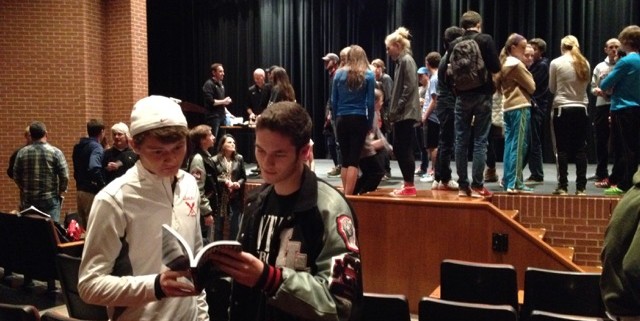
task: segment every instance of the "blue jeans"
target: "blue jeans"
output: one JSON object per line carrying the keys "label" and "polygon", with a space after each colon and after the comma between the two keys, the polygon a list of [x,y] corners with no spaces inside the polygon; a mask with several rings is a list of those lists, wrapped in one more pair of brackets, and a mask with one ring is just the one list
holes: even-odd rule
{"label": "blue jeans", "polygon": [[440,123],[439,141],[436,160],[435,173],[435,180],[445,183],[449,182],[451,179],[451,171],[450,164],[453,153],[455,136],[454,131],[454,108],[443,108],[441,109],[436,109],[437,116]]}
{"label": "blue jeans", "polygon": [[61,201],[59,197],[54,197],[49,199],[41,200],[24,201],[21,210],[27,209],[31,206],[35,207],[39,210],[45,213],[49,214],[54,222],[60,222],[61,205]]}
{"label": "blue jeans", "polygon": [[472,177],[471,187],[483,187],[483,174],[485,166],[487,147],[487,139],[491,123],[491,117],[492,95],[488,94],[468,93],[462,93],[456,98],[454,127],[455,129],[455,158],[456,166],[460,188],[465,188],[469,186],[469,182],[467,169],[468,157],[467,157],[471,132],[473,129],[474,140],[473,144]]}

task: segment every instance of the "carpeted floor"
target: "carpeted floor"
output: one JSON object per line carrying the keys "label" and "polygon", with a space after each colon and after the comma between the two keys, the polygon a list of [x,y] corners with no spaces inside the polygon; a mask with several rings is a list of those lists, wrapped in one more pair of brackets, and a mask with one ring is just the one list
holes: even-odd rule
{"label": "carpeted floor", "polygon": [[57,285],[58,290],[51,292],[47,292],[47,283],[42,281],[34,280],[34,286],[23,287],[23,276],[18,274],[14,274],[8,277],[4,277],[4,270],[0,267],[0,273],[2,282],[0,282],[0,302],[11,304],[26,304],[35,306],[40,311],[64,304],[63,298],[60,289],[59,282]]}

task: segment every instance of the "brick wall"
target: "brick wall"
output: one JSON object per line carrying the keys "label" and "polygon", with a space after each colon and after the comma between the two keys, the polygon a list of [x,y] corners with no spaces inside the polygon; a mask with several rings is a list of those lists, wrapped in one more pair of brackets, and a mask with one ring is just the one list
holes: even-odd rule
{"label": "brick wall", "polygon": [[526,227],[547,229],[544,239],[549,245],[564,247],[571,246],[575,248],[574,262],[579,265],[594,266],[600,266],[600,254],[603,244],[604,234],[613,210],[619,201],[618,197],[605,197],[591,196],[587,197],[540,195],[524,195],[516,196],[504,194],[493,194],[492,203],[502,209],[519,209],[518,221]]}
{"label": "brick wall", "polygon": [[[0,90],[0,155],[0,169],[5,170],[8,166],[8,159],[12,152],[24,144],[22,136],[25,127],[33,120],[43,121],[47,126],[49,133],[49,142],[61,149],[69,162],[71,176],[73,172],[71,161],[72,148],[79,138],[86,135],[85,122],[91,118],[101,118],[109,126],[118,121],[128,121],[131,106],[138,99],[147,95],[146,4],[145,0],[48,0],[32,1],[0,0]],[[2,172],[0,183],[4,188],[0,196],[0,211],[9,211],[17,208],[18,192],[13,182]],[[75,183],[72,178],[63,212],[75,211]]]}

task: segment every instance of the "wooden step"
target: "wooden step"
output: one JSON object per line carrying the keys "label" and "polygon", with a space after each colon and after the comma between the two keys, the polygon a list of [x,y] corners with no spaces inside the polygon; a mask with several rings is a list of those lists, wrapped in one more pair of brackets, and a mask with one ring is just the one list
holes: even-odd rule
{"label": "wooden step", "polygon": [[574,247],[568,246],[570,247],[558,247],[554,246],[553,248],[557,251],[558,251],[560,255],[572,261],[574,256],[575,251]]}
{"label": "wooden step", "polygon": [[602,266],[589,266],[581,265],[579,266],[584,272],[595,273],[601,273],[602,271]]}
{"label": "wooden step", "polygon": [[541,240],[543,240],[544,236],[546,233],[546,228],[527,228],[528,231],[533,235],[537,237]]}
{"label": "wooden step", "polygon": [[516,220],[519,214],[519,210],[502,210],[504,214],[505,214],[511,218],[515,220]]}

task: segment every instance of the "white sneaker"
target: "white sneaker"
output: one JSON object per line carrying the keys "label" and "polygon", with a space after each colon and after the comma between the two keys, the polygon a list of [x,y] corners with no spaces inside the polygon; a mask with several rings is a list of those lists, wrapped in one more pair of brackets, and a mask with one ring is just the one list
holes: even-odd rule
{"label": "white sneaker", "polygon": [[427,174],[418,179],[422,182],[426,182],[429,183],[434,181],[434,177],[433,174]]}
{"label": "white sneaker", "polygon": [[439,181],[434,180],[431,187],[432,190],[437,190],[441,188],[441,186],[439,185],[441,185]]}
{"label": "white sneaker", "polygon": [[451,179],[446,183],[441,182],[439,185],[439,189],[446,190],[459,190],[459,185],[455,180]]}

